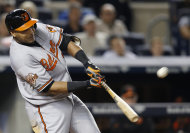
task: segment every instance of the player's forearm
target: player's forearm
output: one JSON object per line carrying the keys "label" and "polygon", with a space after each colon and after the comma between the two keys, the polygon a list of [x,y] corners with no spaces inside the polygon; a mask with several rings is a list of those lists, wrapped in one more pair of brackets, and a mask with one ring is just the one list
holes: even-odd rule
{"label": "player's forearm", "polygon": [[58,94],[62,93],[63,94],[67,94],[68,93],[67,82],[55,81],[57,82],[54,82],[48,91],[48,93],[53,94]]}
{"label": "player's forearm", "polygon": [[90,77],[94,77],[96,75],[100,75],[100,69],[95,65],[91,62],[84,52],[80,47],[80,46],[75,45],[74,42],[70,41],[70,43],[68,45],[67,50],[70,55],[71,55],[83,64],[87,71],[87,73]]}
{"label": "player's forearm", "polygon": [[70,55],[74,57],[75,56],[77,52],[81,50],[81,48],[75,44],[73,43],[75,42],[70,41],[70,43],[68,45],[67,51]]}
{"label": "player's forearm", "polygon": [[88,88],[90,85],[90,81],[88,80],[86,81],[78,81],[66,82],[58,81],[54,82],[52,86],[50,88],[48,92],[48,93],[53,94],[68,94],[70,92],[74,92],[74,91]]}
{"label": "player's forearm", "polygon": [[80,47],[80,46],[75,45],[72,41],[71,41],[68,46],[68,49],[67,50],[69,54],[81,62],[85,67],[86,68],[87,68],[90,62],[90,61],[84,52]]}

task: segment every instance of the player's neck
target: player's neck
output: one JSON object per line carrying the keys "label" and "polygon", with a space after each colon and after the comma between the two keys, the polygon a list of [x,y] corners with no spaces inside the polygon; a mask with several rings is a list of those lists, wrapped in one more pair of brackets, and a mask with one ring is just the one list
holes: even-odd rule
{"label": "player's neck", "polygon": [[34,42],[28,43],[22,42],[17,39],[18,38],[13,37],[13,38],[17,43],[29,46],[31,43],[31,45],[35,43],[35,39]]}

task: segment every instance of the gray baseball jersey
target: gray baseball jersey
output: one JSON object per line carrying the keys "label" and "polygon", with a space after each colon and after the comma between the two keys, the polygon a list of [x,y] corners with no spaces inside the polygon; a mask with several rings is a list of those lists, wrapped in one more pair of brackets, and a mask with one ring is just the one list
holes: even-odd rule
{"label": "gray baseball jersey", "polygon": [[63,30],[57,27],[55,27],[47,25],[41,23],[37,23],[37,27],[38,27],[35,34],[35,38],[37,42],[42,46],[40,47],[31,46],[27,46],[17,43],[14,39],[12,42],[10,49],[10,54],[11,66],[12,68],[15,72],[19,89],[23,97],[29,102],[36,105],[40,105],[48,103],[59,100],[68,96],[69,95],[62,95],[48,96],[42,93],[38,93],[40,92],[54,80],[55,81],[71,81],[71,79],[69,73],[67,69],[66,63],[61,51],[60,52],[59,46],[62,40],[62,34]]}
{"label": "gray baseball jersey", "polygon": [[40,23],[37,23],[37,28],[35,31],[35,40],[37,45],[33,45],[19,44],[13,39],[10,49],[10,56],[11,66],[14,71],[16,75],[18,86],[22,96],[26,101],[26,110],[30,120],[33,130],[37,133],[66,133],[70,132],[75,133],[98,133],[100,132],[91,114],[87,108],[82,101],[72,93],[68,94],[51,95],[42,91],[54,81],[66,81],[64,82],[72,81],[68,71],[64,57],[59,47],[61,44],[63,37],[63,30],[60,28]]}

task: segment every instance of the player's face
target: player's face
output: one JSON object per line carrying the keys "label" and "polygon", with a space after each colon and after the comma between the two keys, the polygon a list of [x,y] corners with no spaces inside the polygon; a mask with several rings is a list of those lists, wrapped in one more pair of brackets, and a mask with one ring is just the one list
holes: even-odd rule
{"label": "player's face", "polygon": [[28,43],[29,44],[34,42],[35,40],[35,34],[34,36],[35,31],[34,27],[32,27],[28,29],[23,31],[15,31],[11,32],[11,33],[17,42],[18,41],[20,43]]}

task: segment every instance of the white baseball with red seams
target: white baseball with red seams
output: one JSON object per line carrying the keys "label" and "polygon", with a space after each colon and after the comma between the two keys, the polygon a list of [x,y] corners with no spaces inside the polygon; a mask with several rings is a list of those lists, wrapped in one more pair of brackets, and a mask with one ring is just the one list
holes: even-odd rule
{"label": "white baseball with red seams", "polygon": [[168,74],[169,71],[167,67],[164,67],[160,68],[157,72],[158,79],[159,78],[165,78]]}

